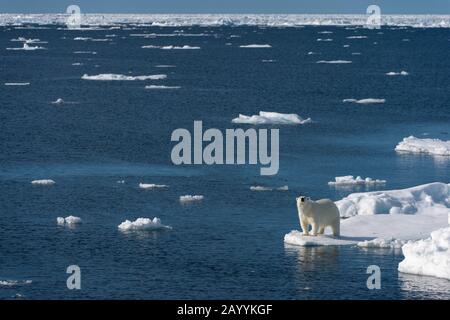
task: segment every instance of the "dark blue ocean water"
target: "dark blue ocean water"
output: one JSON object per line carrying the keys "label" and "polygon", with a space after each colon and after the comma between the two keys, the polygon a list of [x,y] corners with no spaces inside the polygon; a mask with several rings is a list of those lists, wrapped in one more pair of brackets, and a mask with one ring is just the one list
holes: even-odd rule
{"label": "dark blue ocean water", "polygon": [[[335,27],[275,28],[239,27],[183,28],[140,27],[130,30],[67,31],[52,26],[47,29],[28,29],[0,28],[0,93],[0,280],[32,280],[31,284],[0,286],[0,298],[13,298],[17,293],[29,299],[117,298],[136,299],[251,299],[450,299],[450,281],[397,273],[397,265],[403,259],[400,250],[365,250],[355,247],[300,248],[284,245],[283,236],[291,230],[299,228],[294,198],[299,194],[337,200],[352,192],[366,189],[334,190],[326,184],[336,176],[352,174],[388,180],[387,189],[404,188],[435,181],[450,182],[450,160],[443,158],[395,154],[394,147],[407,135],[450,140],[450,35],[448,29],[413,29],[351,30]],[[263,110],[297,114],[314,119],[314,124],[280,127],[280,172],[274,177],[259,176],[259,166],[199,166],[177,167],[171,164],[171,132],[178,127],[193,130],[193,120],[202,120],[205,128],[234,128],[230,121],[240,113],[251,115]],[[123,233],[116,228],[124,220],[155,216],[174,228],[170,231]],[[136,75],[167,74],[168,80],[150,81],[81,81],[82,74],[112,73]],[[22,44],[9,41],[16,37],[40,38],[48,50],[8,51],[6,47],[18,47]],[[66,288],[66,267],[75,264],[82,269],[82,290],[72,292]],[[380,265],[382,273],[382,289],[370,291],[366,286],[366,268],[373,264]],[[181,28],[187,33],[207,33],[211,36],[142,38],[129,35],[143,33],[173,33]],[[83,224],[73,229],[56,225],[56,216],[81,216]],[[174,50],[142,49],[143,45],[183,45],[200,46],[202,50]],[[345,98],[384,98],[387,103],[375,105],[343,104]],[[250,192],[251,185],[290,186],[289,192]],[[183,194],[202,194],[206,198],[201,202],[183,206],[177,199]],[[137,188],[140,182],[170,185],[167,190],[144,190]],[[111,42],[73,41],[75,37],[103,38],[115,33]],[[177,90],[144,90],[148,84],[182,86]],[[31,179],[55,179],[56,186],[31,186]],[[239,44],[271,44],[271,49],[241,49]],[[352,64],[316,64],[316,60],[340,60],[352,60]],[[407,70],[410,76],[388,77],[385,72]],[[31,82],[29,86],[3,86],[4,82]],[[367,39],[345,39],[353,35],[368,35]],[[59,105],[51,104],[59,97],[69,103]],[[317,42],[316,38],[333,38],[333,42]],[[94,51],[98,54],[75,54],[76,51]],[[156,65],[176,65],[172,68],[157,68]],[[334,34],[318,34],[326,29]],[[310,51],[322,53],[308,56]]]}

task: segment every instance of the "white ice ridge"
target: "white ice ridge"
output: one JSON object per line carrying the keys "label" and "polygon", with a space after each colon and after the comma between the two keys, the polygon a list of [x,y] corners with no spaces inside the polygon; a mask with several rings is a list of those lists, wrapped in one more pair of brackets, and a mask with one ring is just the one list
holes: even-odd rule
{"label": "white ice ridge", "polygon": [[300,231],[294,230],[285,235],[284,243],[303,246],[324,245],[356,245],[368,248],[397,248],[411,240],[425,239],[431,232],[447,225],[448,215],[450,211],[450,184],[436,182],[405,189],[358,193],[354,193],[336,202],[342,218],[341,223],[341,237],[333,237],[330,230],[326,230],[324,236],[303,236]]}
{"label": "white ice ridge", "polygon": [[387,73],[386,74],[386,75],[391,76],[397,76],[399,75],[404,76],[409,75],[409,73],[405,71],[396,72],[392,71]]}
{"label": "white ice ridge", "polygon": [[[405,259],[399,263],[398,271],[406,273],[429,276],[448,279],[450,280],[450,227],[446,227],[432,232],[430,237],[426,239],[408,243],[403,246],[402,249]],[[450,213],[449,215],[449,224],[450,222]]]}
{"label": "white ice ridge", "polygon": [[384,99],[371,98],[368,98],[364,99],[359,99],[361,100],[353,99],[344,99],[343,102],[345,103],[349,103],[366,104],[380,104],[385,103],[386,100]]}
{"label": "white ice ridge", "polygon": [[21,281],[17,280],[0,280],[0,288],[1,286],[8,287],[19,286],[23,285],[27,285],[32,283],[32,280],[25,280]]}
{"label": "white ice ridge", "polygon": [[190,202],[201,201],[205,198],[204,197],[203,195],[183,195],[185,196],[180,196],[179,201],[182,202]]}
{"label": "white ice ridge", "polygon": [[54,180],[48,179],[43,179],[41,180],[35,180],[31,181],[31,184],[36,185],[54,185],[56,182]]}
{"label": "white ice ridge", "polygon": [[87,80],[108,81],[133,81],[138,80],[142,81],[147,80],[159,80],[166,79],[167,75],[163,74],[151,75],[133,76],[129,76],[120,74],[108,74],[90,75],[84,74],[81,79]]}
{"label": "white ice ridge", "polygon": [[36,46],[31,46],[24,42],[23,47],[7,48],[5,49],[10,50],[16,51],[20,50],[29,51],[40,50],[44,50],[47,48]]}
{"label": "white ice ridge", "polygon": [[155,90],[162,89],[178,89],[182,87],[178,86],[173,86],[157,85],[147,85],[149,86],[145,86],[145,89]]}
{"label": "white ice ridge", "polygon": [[[99,13],[95,14],[82,14],[83,25],[98,26],[122,26],[122,24],[130,24],[160,26],[175,26],[179,27],[186,26],[254,26],[277,27],[292,27],[308,25],[319,26],[364,26],[367,22],[367,15],[341,14],[104,14]],[[401,27],[408,26],[422,28],[450,28],[450,15],[383,15],[381,21],[382,26],[397,26]],[[19,26],[25,24],[57,24],[65,27],[68,15],[64,14],[0,14],[0,25],[14,25]],[[82,30],[95,30],[99,28],[86,28]]]}
{"label": "white ice ridge", "polygon": [[259,186],[251,186],[250,189],[252,191],[275,191],[273,190],[280,191],[289,191],[289,187],[286,185],[284,186],[275,188],[271,187]]}
{"label": "white ice ridge", "polygon": [[67,225],[71,226],[79,224],[82,222],[81,218],[74,216],[69,216],[65,218],[63,217],[59,217],[56,219],[58,225]]}
{"label": "white ice ridge", "polygon": [[247,116],[240,114],[238,118],[234,118],[231,123],[244,124],[252,124],[256,125],[267,124],[292,124],[294,125],[310,123],[312,122],[312,118],[303,119],[297,114],[286,114],[274,112],[268,112],[260,111],[258,115]]}
{"label": "white ice ridge", "polygon": [[188,46],[190,45],[176,46],[171,45],[165,46],[146,45],[145,45],[141,47],[145,49],[153,49],[172,50],[197,50],[202,48],[198,46]]}
{"label": "white ice ridge", "polygon": [[385,184],[386,180],[373,179],[369,177],[365,178],[358,176],[355,179],[353,175],[349,175],[347,176],[343,176],[335,177],[335,181],[332,181],[328,182],[328,185],[335,186],[339,186],[358,185],[368,185]]}
{"label": "white ice ridge", "polygon": [[450,156],[450,141],[443,141],[439,139],[423,139],[417,138],[413,136],[410,136],[405,138],[397,145],[395,149],[397,152],[418,153],[429,154],[433,155],[446,156]]}
{"label": "white ice ridge", "polygon": [[8,82],[3,84],[6,86],[27,86],[31,84],[28,82]]}
{"label": "white ice ridge", "polygon": [[160,219],[156,217],[152,219],[148,218],[138,218],[134,221],[127,220],[121,223],[118,227],[119,230],[124,231],[150,231],[168,229],[173,229],[169,226],[167,226],[162,224]]}
{"label": "white ice ridge", "polygon": [[320,64],[348,64],[352,63],[352,61],[346,60],[320,60],[315,63]]}
{"label": "white ice ridge", "polygon": [[241,45],[238,47],[243,48],[272,48],[272,46],[268,44],[249,44],[247,45]]}
{"label": "white ice ridge", "polygon": [[151,184],[143,183],[139,183],[139,188],[144,189],[153,189],[164,188],[168,188],[168,186],[167,185]]}

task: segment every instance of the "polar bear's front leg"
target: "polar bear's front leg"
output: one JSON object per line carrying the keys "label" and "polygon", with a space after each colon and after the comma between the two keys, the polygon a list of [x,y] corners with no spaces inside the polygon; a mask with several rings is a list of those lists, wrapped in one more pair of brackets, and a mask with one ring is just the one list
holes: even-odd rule
{"label": "polar bear's front leg", "polygon": [[319,227],[318,223],[314,223],[313,222],[312,229],[313,236],[317,236],[318,231]]}
{"label": "polar bear's front leg", "polygon": [[301,218],[300,221],[301,227],[303,231],[303,235],[308,236],[309,234],[308,226],[309,226],[308,222],[303,218]]}

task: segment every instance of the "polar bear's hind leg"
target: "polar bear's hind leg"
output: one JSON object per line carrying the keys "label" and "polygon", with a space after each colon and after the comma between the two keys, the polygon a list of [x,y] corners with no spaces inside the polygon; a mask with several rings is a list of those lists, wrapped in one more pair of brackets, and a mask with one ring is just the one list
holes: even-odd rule
{"label": "polar bear's hind leg", "polygon": [[338,218],[332,226],[333,237],[334,236],[340,236],[340,221]]}

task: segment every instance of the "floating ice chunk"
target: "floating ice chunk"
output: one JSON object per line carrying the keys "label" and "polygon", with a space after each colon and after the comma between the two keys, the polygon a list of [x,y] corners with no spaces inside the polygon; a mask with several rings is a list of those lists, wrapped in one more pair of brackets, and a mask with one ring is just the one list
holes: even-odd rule
{"label": "floating ice chunk", "polygon": [[54,185],[55,183],[55,181],[50,179],[43,179],[41,180],[35,180],[31,181],[31,184],[36,185]]}
{"label": "floating ice chunk", "polygon": [[241,45],[238,47],[243,48],[272,48],[272,46],[268,44],[249,44],[247,45]]}
{"label": "floating ice chunk", "polygon": [[248,116],[240,114],[239,117],[232,120],[232,123],[243,124],[252,124],[256,125],[267,124],[302,124],[311,123],[313,119],[309,118],[305,119],[301,118],[298,114],[286,114],[274,112],[268,112],[260,111],[258,115]]}
{"label": "floating ice chunk", "polygon": [[349,39],[365,39],[369,37],[366,36],[349,36],[345,38]]}
{"label": "floating ice chunk", "polygon": [[269,63],[276,62],[276,60],[272,59],[262,59],[264,60],[260,60],[264,63]]}
{"label": "floating ice chunk", "polygon": [[75,51],[74,54],[90,54],[95,55],[98,53],[94,51]]}
{"label": "floating ice chunk", "polygon": [[81,66],[84,64],[82,63],[72,63],[72,66]]}
{"label": "floating ice chunk", "polygon": [[317,55],[321,53],[319,53],[310,51],[309,53],[308,51],[308,55]]}
{"label": "floating ice chunk", "polygon": [[343,102],[346,103],[348,102],[360,104],[379,104],[386,103],[384,102],[387,100],[383,99],[367,98],[365,99],[359,99],[361,100],[353,99],[344,99]]}
{"label": "floating ice chunk", "polygon": [[82,222],[81,218],[74,216],[73,217],[72,215],[65,218],[61,217],[57,217],[57,224],[60,225],[67,225],[72,226],[77,225],[82,223]]}
{"label": "floating ice chunk", "polygon": [[201,201],[205,198],[204,197],[203,195],[187,195],[183,196],[180,196],[179,200],[181,201],[179,202],[190,202]]}
{"label": "floating ice chunk", "polygon": [[79,41],[87,41],[93,39],[90,37],[76,37],[72,40]]}
{"label": "floating ice chunk", "polygon": [[435,211],[443,210],[444,212],[450,209],[450,185],[437,182],[418,186],[411,188],[399,190],[379,191],[360,193],[353,193],[344,198],[336,203],[339,209],[341,217],[351,217],[357,215],[399,214],[404,214],[411,215],[421,213],[428,210]]}
{"label": "floating ice chunk", "polygon": [[422,139],[412,136],[404,138],[396,147],[395,151],[399,152],[420,153],[435,155],[444,156],[450,156],[450,141],[443,141],[439,139]]}
{"label": "floating ice chunk", "polygon": [[4,83],[5,86],[27,86],[31,84],[28,82],[12,82],[10,83]]}
{"label": "floating ice chunk", "polygon": [[173,65],[157,65],[154,67],[159,68],[173,68],[177,66]]}
{"label": "floating ice chunk", "polygon": [[333,34],[333,32],[331,31],[320,31],[322,32],[318,32],[318,34]]}
{"label": "floating ice chunk", "polygon": [[64,104],[64,100],[62,98],[58,98],[57,100],[52,102],[52,104],[59,104],[57,105],[61,104]]}
{"label": "floating ice chunk", "polygon": [[419,275],[432,276],[440,278],[450,279],[450,227],[446,227],[432,232],[431,237],[424,240],[420,240],[413,242],[409,242],[402,247],[403,254],[406,258],[398,264],[398,271],[405,273],[415,274]]}
{"label": "floating ice chunk", "polygon": [[82,76],[82,79],[87,80],[108,81],[133,81],[140,80],[138,81],[151,80],[159,80],[166,79],[168,75],[162,74],[152,75],[134,76],[130,76],[119,74],[110,74],[88,75],[86,74]]}
{"label": "floating ice chunk", "polygon": [[142,46],[142,48],[147,49],[153,49],[172,50],[198,50],[202,48],[198,46],[191,46],[187,45],[181,46],[175,46],[171,45],[165,46],[146,45],[144,46]]}
{"label": "floating ice chunk", "polygon": [[321,64],[348,64],[352,63],[352,61],[344,60],[319,60],[321,61],[317,61],[316,63]]}
{"label": "floating ice chunk", "polygon": [[342,46],[344,47],[342,48],[347,48],[351,46],[347,44],[346,44]]}
{"label": "floating ice chunk", "polygon": [[321,42],[332,42],[333,40],[334,39],[328,38],[324,38],[326,39],[321,38],[317,38],[319,39],[316,39],[316,41]]}
{"label": "floating ice chunk", "polygon": [[28,285],[32,283],[32,280],[22,280],[24,281],[18,280],[0,280],[0,287],[2,286],[9,287],[25,285]]}
{"label": "floating ice chunk", "polygon": [[5,48],[8,50],[13,50],[15,51],[20,50],[29,51],[40,50],[44,50],[47,48],[36,46],[31,46],[24,42],[23,47],[15,48]]}
{"label": "floating ice chunk", "polygon": [[361,53],[359,52],[354,52],[350,54],[354,55],[361,55]]}
{"label": "floating ice chunk", "polygon": [[145,86],[145,89],[155,90],[162,89],[178,89],[182,87],[178,86],[173,86],[157,85],[147,85],[149,86]]}
{"label": "floating ice chunk", "polygon": [[281,187],[276,188],[261,186],[251,186],[250,189],[252,191],[271,191],[275,190],[280,191],[288,191],[289,189],[290,188],[286,185]]}
{"label": "floating ice chunk", "polygon": [[367,240],[356,243],[358,247],[367,248],[381,248],[394,249],[398,249],[402,248],[403,245],[409,241],[405,240],[401,240],[392,238],[388,239],[377,238],[372,240]]}
{"label": "floating ice chunk", "polygon": [[368,185],[385,184],[387,180],[383,180],[373,179],[369,177],[365,178],[361,178],[361,176],[357,176],[355,179],[353,175],[349,175],[347,176],[343,176],[335,177],[335,181],[332,181],[328,182],[328,185],[334,186],[338,186],[359,185]]}
{"label": "floating ice chunk", "polygon": [[399,76],[397,75],[405,76],[409,75],[409,73],[405,71],[401,71],[399,72],[390,72],[386,73],[386,75],[391,76]]}
{"label": "floating ice chunk", "polygon": [[163,185],[153,184],[140,183],[139,186],[139,188],[144,189],[151,189],[164,188],[168,188],[168,186],[167,185]]}
{"label": "floating ice chunk", "polygon": [[160,219],[156,217],[152,219],[148,218],[139,218],[134,221],[127,220],[121,223],[118,227],[119,230],[124,231],[151,231],[168,229],[172,229],[172,227],[168,226],[162,224]]}

